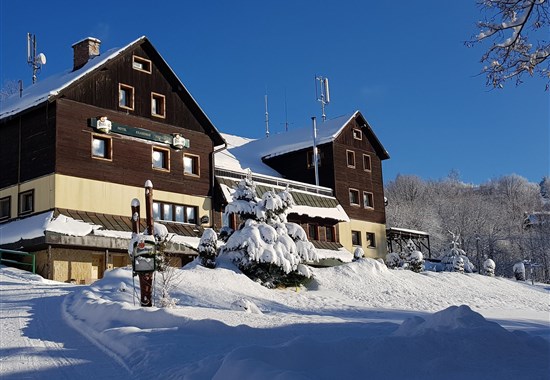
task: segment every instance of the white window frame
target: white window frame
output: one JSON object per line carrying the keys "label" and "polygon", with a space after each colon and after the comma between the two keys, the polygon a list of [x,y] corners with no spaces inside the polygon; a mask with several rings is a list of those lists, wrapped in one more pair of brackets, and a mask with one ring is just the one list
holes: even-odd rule
{"label": "white window frame", "polygon": [[[132,68],[135,70],[149,74],[151,74],[152,63],[151,60],[150,60],[136,55],[132,55]],[[142,67],[141,68],[137,65],[142,65]]]}
{"label": "white window frame", "polygon": [[[119,83],[119,91],[118,104],[119,108],[130,110],[134,110],[135,92],[135,88],[129,85],[123,83]],[[130,99],[129,103],[128,101],[126,102],[131,104],[129,105],[125,104],[121,104],[122,98],[122,90],[126,91],[127,96],[130,95]]]}
{"label": "white window frame", "polygon": [[[368,154],[363,154],[363,170],[369,172],[373,171],[372,170],[372,160],[370,155]],[[367,158],[369,163],[368,168],[366,167],[365,162],[365,158]]]}
{"label": "white window frame", "polygon": [[[163,171],[168,172],[170,171],[170,151],[169,149],[157,146],[152,146],[151,155],[151,160],[152,168],[155,170]],[[165,157],[164,164],[166,164],[166,167],[156,167],[154,166],[153,155],[155,151],[159,152],[163,152],[165,154],[164,159]]]}
{"label": "white window frame", "polygon": [[[364,191],[363,194],[363,205],[365,209],[374,209],[374,195],[372,192]],[[372,205],[367,205],[367,200],[369,200],[370,198],[371,204]]]}

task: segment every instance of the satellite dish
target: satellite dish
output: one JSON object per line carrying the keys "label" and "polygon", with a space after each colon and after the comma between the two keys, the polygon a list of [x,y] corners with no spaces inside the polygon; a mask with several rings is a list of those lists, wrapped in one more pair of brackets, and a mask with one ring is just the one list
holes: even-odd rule
{"label": "satellite dish", "polygon": [[39,53],[36,57],[36,62],[42,65],[46,64],[46,57],[43,53]]}

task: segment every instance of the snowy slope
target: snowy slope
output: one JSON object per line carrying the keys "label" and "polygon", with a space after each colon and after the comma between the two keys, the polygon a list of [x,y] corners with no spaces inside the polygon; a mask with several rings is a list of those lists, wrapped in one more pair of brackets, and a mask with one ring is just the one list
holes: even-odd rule
{"label": "snowy slope", "polygon": [[[178,306],[170,309],[142,308],[133,305],[131,270],[118,269],[108,272],[106,277],[89,286],[74,286],[69,293],[65,284],[59,284],[58,288],[67,294],[60,305],[65,323],[76,329],[112,358],[111,363],[123,363],[132,378],[204,379],[352,379],[375,378],[461,379],[514,378],[547,379],[550,372],[550,289],[501,278],[484,277],[476,274],[436,273],[417,274],[409,271],[389,270],[377,261],[367,259],[332,268],[314,269],[315,280],[306,288],[269,290],[251,281],[228,262],[223,262],[213,271],[192,263],[178,271],[173,296],[179,299]],[[0,268],[1,284],[12,283],[22,289],[45,285],[37,279],[16,281],[17,270]],[[2,372],[17,378],[18,368],[9,361],[0,361]],[[59,333],[59,343],[74,332],[66,326],[65,334]],[[30,324],[43,316],[38,311],[30,317]]]}

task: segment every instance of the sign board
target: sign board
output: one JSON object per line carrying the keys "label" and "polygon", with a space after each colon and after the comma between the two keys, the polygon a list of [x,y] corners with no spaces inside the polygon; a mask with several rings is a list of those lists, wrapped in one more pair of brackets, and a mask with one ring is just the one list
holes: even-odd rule
{"label": "sign board", "polygon": [[153,272],[156,270],[156,242],[150,240],[146,240],[142,239],[134,246],[133,261],[133,271],[138,273],[142,273]]}
{"label": "sign board", "polygon": [[[172,134],[168,134],[151,131],[146,129],[128,126],[113,122],[110,122],[110,133],[114,133],[161,143],[173,146],[174,142],[174,137]],[[180,136],[176,141],[178,144],[177,149],[190,148],[190,141]],[[89,125],[93,128],[98,129],[98,118],[89,118]]]}

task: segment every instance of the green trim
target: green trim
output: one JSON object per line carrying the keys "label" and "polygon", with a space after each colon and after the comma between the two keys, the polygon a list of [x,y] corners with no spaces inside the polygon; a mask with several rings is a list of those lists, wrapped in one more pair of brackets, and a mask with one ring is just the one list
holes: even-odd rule
{"label": "green trim", "polygon": [[[35,274],[36,272],[36,261],[35,254],[33,253],[28,253],[20,251],[17,251],[5,249],[0,249],[0,263],[4,262],[32,267],[32,273]],[[20,261],[10,259],[6,259],[2,258],[2,253],[6,253],[12,255],[26,256],[30,256],[32,257],[32,261],[31,263],[27,263]]]}
{"label": "green trim", "polygon": [[[173,135],[169,134],[154,132],[146,129],[133,127],[128,126],[117,123],[111,121],[111,128],[110,133],[114,133],[128,136],[138,138],[170,145],[172,146],[173,139]],[[97,130],[97,118],[89,118],[89,126]],[[183,148],[190,148],[190,142],[188,139],[184,139],[184,143]]]}

